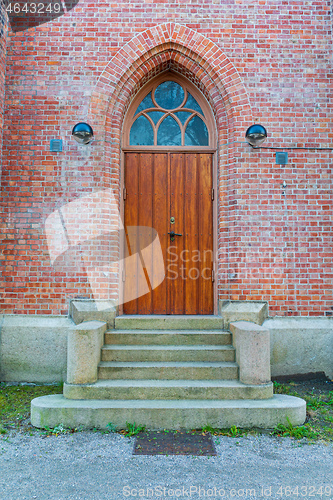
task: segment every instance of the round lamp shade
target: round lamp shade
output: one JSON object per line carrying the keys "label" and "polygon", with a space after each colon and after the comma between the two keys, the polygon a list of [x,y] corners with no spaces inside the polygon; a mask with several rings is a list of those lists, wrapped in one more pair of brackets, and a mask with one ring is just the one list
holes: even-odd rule
{"label": "round lamp shade", "polygon": [[265,128],[261,125],[260,124],[256,124],[251,126],[247,129],[245,136],[248,143],[253,146],[259,146],[266,140],[267,136],[267,132]]}
{"label": "round lamp shade", "polygon": [[82,122],[75,125],[72,131],[72,134],[74,138],[78,143],[82,144],[86,144],[90,143],[93,137],[93,130],[91,126],[85,123]]}

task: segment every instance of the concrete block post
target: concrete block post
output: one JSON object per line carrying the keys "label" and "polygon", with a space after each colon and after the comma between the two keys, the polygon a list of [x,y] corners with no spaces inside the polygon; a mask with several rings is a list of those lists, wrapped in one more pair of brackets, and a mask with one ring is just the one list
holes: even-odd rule
{"label": "concrete block post", "polygon": [[245,301],[219,301],[219,307],[220,313],[224,321],[225,328],[228,328],[229,324],[233,322],[237,322],[242,321],[252,322],[257,324],[262,325],[265,320],[268,316],[268,306],[267,302],[261,301],[254,301],[249,300]]}
{"label": "concrete block post", "polygon": [[109,328],[114,329],[114,324],[115,318],[118,313],[118,309],[113,300],[103,300],[81,299],[73,299],[70,303],[69,313],[75,324],[79,324],[83,322],[92,321],[97,321],[106,322],[108,327]]}
{"label": "concrete block post", "polygon": [[239,366],[240,380],[242,383],[256,385],[269,383],[271,380],[270,357],[270,335],[269,330],[252,322],[240,321],[238,322],[230,323],[230,330],[233,336],[233,344],[236,350],[236,361]]}
{"label": "concrete block post", "polygon": [[86,384],[96,382],[97,378],[98,363],[100,362],[101,354],[101,349],[104,342],[104,334],[107,328],[107,324],[99,321],[90,321],[79,324],[69,332],[68,337],[67,368],[67,383],[74,384]]}

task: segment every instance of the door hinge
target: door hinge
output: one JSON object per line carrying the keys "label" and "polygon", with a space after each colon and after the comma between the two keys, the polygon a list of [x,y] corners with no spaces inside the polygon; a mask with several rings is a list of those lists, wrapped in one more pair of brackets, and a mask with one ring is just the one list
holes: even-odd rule
{"label": "door hinge", "polygon": [[123,199],[126,200],[127,196],[127,191],[125,187],[123,189]]}
{"label": "door hinge", "polygon": [[211,198],[213,202],[214,200],[214,188],[212,188],[211,193]]}
{"label": "door hinge", "polygon": [[212,270],[211,278],[212,282],[215,282],[215,273],[213,269]]}
{"label": "door hinge", "polygon": [[124,268],[122,271],[122,281],[125,282],[126,276]]}

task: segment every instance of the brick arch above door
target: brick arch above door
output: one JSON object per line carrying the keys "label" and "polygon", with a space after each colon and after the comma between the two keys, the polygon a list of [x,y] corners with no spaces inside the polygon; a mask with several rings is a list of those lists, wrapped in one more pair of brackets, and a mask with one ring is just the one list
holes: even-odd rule
{"label": "brick arch above door", "polygon": [[253,121],[248,95],[236,68],[220,48],[205,36],[185,26],[173,23],[166,23],[149,29],[137,35],[120,49],[104,69],[91,96],[89,118],[94,128],[105,140],[105,164],[120,155],[120,135],[124,116],[132,100],[139,90],[152,78],[162,72],[171,69],[178,72],[192,81],[205,96],[212,107],[219,130],[227,130],[223,137],[218,138],[219,143],[243,139],[245,127]]}

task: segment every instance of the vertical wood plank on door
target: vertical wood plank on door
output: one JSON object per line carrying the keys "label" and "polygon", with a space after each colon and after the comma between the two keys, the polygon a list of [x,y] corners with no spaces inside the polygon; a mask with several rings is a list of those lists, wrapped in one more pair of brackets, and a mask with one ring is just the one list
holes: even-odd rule
{"label": "vertical wood plank on door", "polygon": [[138,237],[137,233],[138,219],[138,213],[137,209],[138,203],[139,181],[138,173],[139,171],[139,153],[127,153],[125,156],[125,183],[127,194],[125,205],[124,225],[125,225],[124,260],[125,281],[124,286],[124,314],[137,314],[137,281],[138,259]]}
{"label": "vertical wood plank on door", "polygon": [[[165,277],[167,272],[167,248],[169,240],[168,230],[169,222],[169,206],[168,183],[168,153],[156,153],[153,158],[154,168],[153,203],[153,222],[152,226],[156,230],[163,253],[163,262],[161,262],[159,253],[160,249],[157,241],[154,245],[153,264],[152,294],[153,298],[153,314],[166,314],[168,305],[167,302],[167,285],[168,281]],[[162,283],[157,286],[156,285],[163,279]]]}
{"label": "vertical wood plank on door", "polygon": [[198,226],[200,214],[198,201],[199,191],[198,180],[199,182],[198,161],[198,154],[185,154],[185,200],[184,207],[185,227],[184,232],[185,250],[183,256],[183,265],[186,269],[185,274],[186,278],[184,282],[185,288],[185,314],[198,314],[198,278],[197,274],[200,269],[200,261],[195,259],[199,243]]}
{"label": "vertical wood plank on door", "polygon": [[185,154],[179,153],[170,153],[170,216],[175,218],[175,223],[169,225],[169,231],[182,234],[182,236],[175,236],[173,243],[169,237],[169,250],[174,254],[172,258],[176,260],[173,264],[173,269],[177,275],[177,279],[170,279],[168,284],[170,291],[170,310],[171,314],[185,314],[185,303],[184,288],[185,278],[184,269],[182,265],[181,256],[184,249],[184,190],[185,170],[184,166]]}
{"label": "vertical wood plank on door", "polygon": [[199,181],[200,188],[199,193],[199,213],[200,215],[198,228],[199,234],[199,249],[201,257],[201,270],[200,277],[198,281],[199,293],[199,301],[198,314],[212,314],[214,309],[213,304],[213,285],[211,277],[211,273],[213,268],[213,205],[211,193],[212,193],[212,155],[208,154],[200,154]]}
{"label": "vertical wood plank on door", "polygon": [[148,271],[152,269],[152,247],[153,235],[152,231],[153,219],[153,168],[152,153],[141,153],[139,167],[139,191],[138,206],[139,234],[138,238],[139,242],[140,258],[138,262],[138,292],[137,307],[141,314],[152,314],[152,297],[151,288],[150,277]]}

